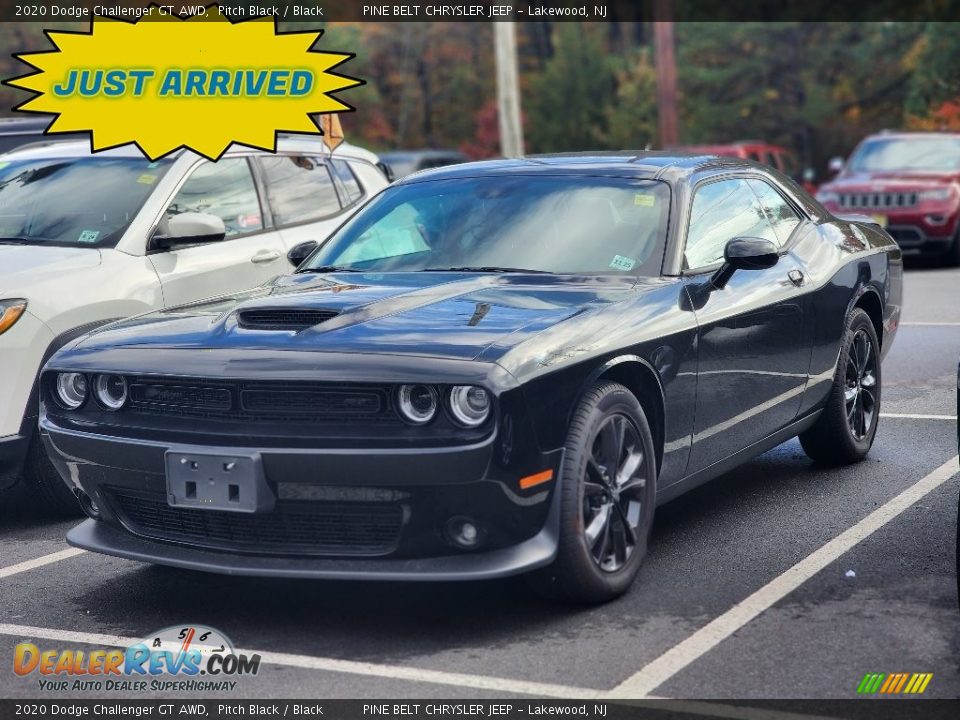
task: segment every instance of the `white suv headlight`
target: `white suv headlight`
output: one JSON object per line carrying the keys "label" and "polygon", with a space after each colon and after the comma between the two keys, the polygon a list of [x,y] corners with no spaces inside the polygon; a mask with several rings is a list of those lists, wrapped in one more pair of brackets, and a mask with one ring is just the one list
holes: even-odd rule
{"label": "white suv headlight", "polygon": [[12,299],[8,300],[0,300],[0,334],[2,334],[16,323],[22,315],[25,310],[27,305],[27,301],[23,299]]}
{"label": "white suv headlight", "polygon": [[921,201],[933,201],[942,202],[950,199],[951,195],[951,188],[936,188],[922,191],[918,193],[918,196]]}

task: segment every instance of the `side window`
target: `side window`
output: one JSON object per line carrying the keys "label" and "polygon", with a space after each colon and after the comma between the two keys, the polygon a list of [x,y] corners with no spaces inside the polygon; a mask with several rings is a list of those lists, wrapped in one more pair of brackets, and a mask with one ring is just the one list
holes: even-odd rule
{"label": "side window", "polygon": [[692,206],[685,250],[686,268],[694,269],[709,266],[722,261],[727,242],[736,237],[754,237],[765,238],[779,244],[773,229],[755,194],[744,179],[730,179],[702,185],[696,190]]}
{"label": "side window", "polygon": [[758,179],[751,179],[747,181],[757,195],[774,228],[780,246],[785,245],[793,231],[800,222],[800,217],[784,197],[766,182]]}
{"label": "side window", "polygon": [[165,212],[167,218],[185,212],[196,212],[214,214],[222,219],[226,229],[226,238],[263,229],[263,221],[260,203],[249,165],[245,158],[229,158],[202,164],[190,175]]}
{"label": "side window", "polygon": [[263,156],[259,158],[265,174],[268,201],[272,210],[275,223],[278,227],[315,220],[340,212],[340,205],[333,182],[325,163],[322,158],[300,155],[279,155],[275,156]]}
{"label": "side window", "polygon": [[334,159],[331,161],[334,172],[341,184],[341,189],[346,192],[345,197],[346,204],[351,205],[360,199],[363,195],[363,190],[347,161],[340,159]]}

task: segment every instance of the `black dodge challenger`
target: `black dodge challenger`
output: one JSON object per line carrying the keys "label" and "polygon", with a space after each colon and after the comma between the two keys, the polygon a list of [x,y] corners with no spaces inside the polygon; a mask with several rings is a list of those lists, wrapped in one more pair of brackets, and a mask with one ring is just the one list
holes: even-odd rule
{"label": "black dodge challenger", "polygon": [[246,293],[121,321],[78,340],[51,358],[42,376],[41,430],[54,461],[90,517],[67,535],[74,546],[136,560],[225,573],[323,578],[436,580],[489,578],[527,572],[542,591],[574,601],[602,602],[628,590],[646,553],[655,507],[792,437],[819,463],[843,464],[863,459],[873,443],[880,411],[881,360],[894,338],[901,310],[902,262],[897,243],[866,218],[836,218],[790,181],[767,168],[738,159],[654,154],[538,157],[473,163],[416,174],[387,188],[310,255],[294,273]]}

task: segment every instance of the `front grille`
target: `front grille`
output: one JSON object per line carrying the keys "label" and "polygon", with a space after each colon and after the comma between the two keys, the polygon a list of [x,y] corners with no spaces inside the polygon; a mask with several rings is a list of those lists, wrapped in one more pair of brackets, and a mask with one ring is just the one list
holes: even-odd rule
{"label": "front grille", "polygon": [[402,422],[391,407],[389,386],[371,385],[344,385],[332,383],[299,382],[295,383],[276,382],[217,381],[169,379],[141,376],[129,378],[130,411],[144,414],[188,417],[205,417],[223,420],[257,420],[277,422],[296,422],[336,423],[358,418],[374,422]]}
{"label": "front grille", "polygon": [[153,539],[182,543],[204,548],[251,554],[274,555],[325,555],[378,556],[393,552],[398,546],[404,518],[403,506],[396,503],[324,502],[279,502],[271,513],[251,514],[170,507],[162,495],[112,487],[106,492],[111,506],[124,526],[134,534]]}
{"label": "front grille", "polygon": [[848,193],[839,195],[839,206],[846,209],[885,209],[910,208],[916,206],[918,202],[918,196],[916,192],[872,192],[868,193]]}
{"label": "front grille", "polygon": [[309,414],[363,415],[377,414],[383,409],[385,398],[375,392],[364,393],[356,391],[352,392],[295,389],[285,390],[242,389],[240,393],[242,410],[254,413]]}
{"label": "front grille", "polygon": [[336,316],[337,311],[321,309],[270,308],[241,310],[237,314],[237,319],[240,327],[246,329],[270,331],[300,331],[322,323]]}
{"label": "front grille", "polygon": [[916,227],[902,226],[892,226],[887,228],[888,233],[902,246],[912,246],[922,244],[926,239],[925,235]]}

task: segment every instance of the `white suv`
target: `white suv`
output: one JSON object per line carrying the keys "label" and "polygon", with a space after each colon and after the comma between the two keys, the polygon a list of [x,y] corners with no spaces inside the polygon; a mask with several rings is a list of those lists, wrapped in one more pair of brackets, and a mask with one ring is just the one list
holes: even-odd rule
{"label": "white suv", "polygon": [[45,456],[37,435],[37,374],[45,360],[68,341],[108,321],[253,287],[291,270],[357,208],[388,184],[374,153],[344,144],[330,155],[318,137],[282,135],[275,154],[235,146],[215,164],[186,151],[153,163],[124,147],[92,155],[86,142],[45,142],[0,156],[0,489],[12,485],[21,474],[51,510],[73,513],[79,506]]}

